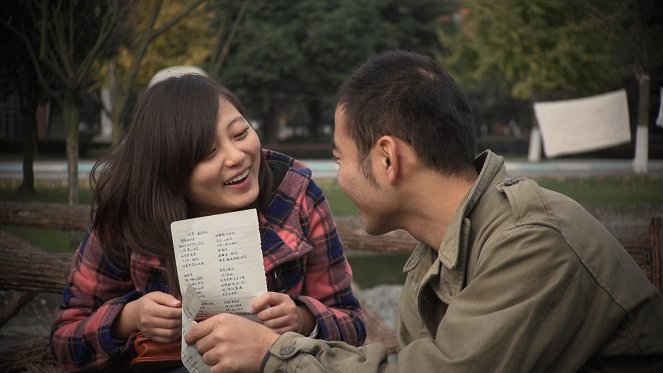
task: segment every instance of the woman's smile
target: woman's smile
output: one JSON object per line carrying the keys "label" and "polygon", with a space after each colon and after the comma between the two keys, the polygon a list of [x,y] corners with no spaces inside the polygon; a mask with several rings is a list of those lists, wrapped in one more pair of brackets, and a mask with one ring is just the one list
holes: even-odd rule
{"label": "woman's smile", "polygon": [[249,174],[249,168],[247,168],[247,169],[238,175],[225,182],[224,181],[224,185],[230,186],[239,184],[246,180],[246,179]]}

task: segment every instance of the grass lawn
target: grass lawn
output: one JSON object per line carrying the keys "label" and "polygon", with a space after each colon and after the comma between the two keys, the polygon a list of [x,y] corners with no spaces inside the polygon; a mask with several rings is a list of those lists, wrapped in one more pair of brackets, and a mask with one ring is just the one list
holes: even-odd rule
{"label": "grass lawn", "polygon": [[[545,188],[557,191],[569,196],[582,204],[630,204],[663,203],[663,175],[661,176],[610,176],[586,178],[543,178],[537,179],[538,183]],[[352,204],[334,179],[325,179],[317,182],[324,191],[335,216],[344,216],[356,214],[356,209]]]}
{"label": "grass lawn", "polygon": [[[622,204],[663,203],[663,176],[652,177],[638,176],[618,177],[613,176],[609,177],[556,179],[550,178],[545,178],[538,180],[541,185],[568,195],[583,204]],[[71,251],[76,247],[81,236],[81,232],[70,233],[57,230],[50,230],[13,226],[7,226],[2,227],[34,244],[51,251]],[[21,194],[17,191],[18,185],[10,182],[0,182],[0,200],[5,201],[66,203],[67,197],[67,189],[60,184],[38,184],[36,195]],[[338,185],[335,179],[321,179],[316,181],[324,191],[335,216],[356,215],[356,209]],[[90,189],[83,182],[80,197],[81,203],[89,205],[91,198]]]}

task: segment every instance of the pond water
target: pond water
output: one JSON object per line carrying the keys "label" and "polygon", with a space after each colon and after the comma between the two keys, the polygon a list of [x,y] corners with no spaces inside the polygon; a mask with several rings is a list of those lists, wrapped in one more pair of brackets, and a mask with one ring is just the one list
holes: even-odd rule
{"label": "pond water", "polygon": [[354,281],[363,289],[370,288],[379,285],[403,285],[406,276],[402,269],[411,254],[401,254],[369,253],[353,251],[346,251],[346,255],[352,268]]}

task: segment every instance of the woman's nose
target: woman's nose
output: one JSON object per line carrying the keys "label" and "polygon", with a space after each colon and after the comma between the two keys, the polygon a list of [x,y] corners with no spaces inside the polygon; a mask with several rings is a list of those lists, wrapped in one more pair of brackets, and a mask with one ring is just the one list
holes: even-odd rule
{"label": "woman's nose", "polygon": [[246,155],[241,149],[232,145],[228,145],[230,146],[226,146],[226,154],[224,164],[229,167],[235,166],[241,164]]}

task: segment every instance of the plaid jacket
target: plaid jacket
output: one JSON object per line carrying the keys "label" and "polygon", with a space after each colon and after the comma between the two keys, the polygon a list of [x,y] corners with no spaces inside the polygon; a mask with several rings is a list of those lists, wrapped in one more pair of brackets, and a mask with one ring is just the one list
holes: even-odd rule
{"label": "plaid jacket", "polygon": [[[351,291],[352,272],[344,254],[328,204],[321,190],[311,179],[311,171],[300,162],[277,152],[264,150],[270,167],[276,171],[281,170],[283,179],[274,192],[270,203],[259,215],[263,257],[269,291],[289,293],[298,304],[307,306],[315,317],[318,327],[317,339],[340,340],[358,346],[366,339],[366,324],[358,301]],[[125,366],[133,354],[132,338],[120,342],[112,337],[112,324],[125,304],[148,292],[157,291],[168,292],[167,288],[159,279],[164,267],[158,258],[132,253],[129,267],[119,268],[105,256],[95,233],[88,230],[73,258],[71,271],[63,295],[63,301],[56,311],[55,320],[51,332],[51,348],[61,367],[70,371],[97,371]]]}

